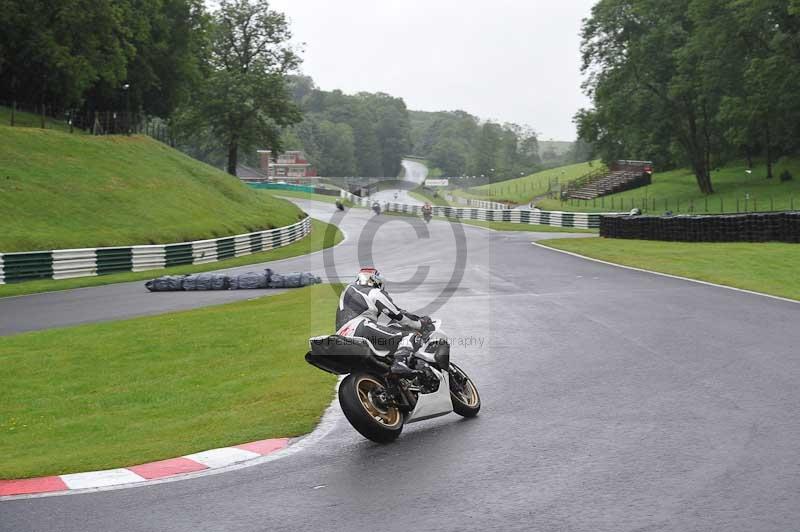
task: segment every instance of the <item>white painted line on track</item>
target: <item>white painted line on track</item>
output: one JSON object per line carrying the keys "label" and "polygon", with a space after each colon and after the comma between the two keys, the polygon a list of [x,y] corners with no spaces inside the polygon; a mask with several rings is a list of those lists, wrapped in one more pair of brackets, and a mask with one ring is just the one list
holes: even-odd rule
{"label": "white painted line on track", "polygon": [[544,245],[537,242],[531,242],[531,244],[540,248],[561,253],[586,260],[626,269],[690,282],[735,291],[782,301],[796,304],[800,304],[800,301],[788,298],[740,288],[715,283],[671,274],[629,266],[594,258],[588,256],[573,252],[562,250]]}

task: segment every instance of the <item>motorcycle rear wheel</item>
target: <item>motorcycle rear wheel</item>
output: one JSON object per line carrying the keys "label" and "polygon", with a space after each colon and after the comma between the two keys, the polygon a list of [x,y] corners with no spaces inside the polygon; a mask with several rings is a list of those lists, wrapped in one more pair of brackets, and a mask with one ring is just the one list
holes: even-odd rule
{"label": "motorcycle rear wheel", "polygon": [[[474,383],[468,375],[459,367],[451,362],[450,367],[450,393],[453,406],[453,411],[457,414],[467,418],[476,416],[480,410],[481,406],[481,401],[480,396]],[[457,381],[463,381],[463,386]]]}
{"label": "motorcycle rear wheel", "polygon": [[380,401],[380,396],[386,392],[383,379],[374,375],[366,373],[355,373],[347,376],[340,385],[338,394],[341,407],[350,424],[365,438],[378,443],[389,443],[398,438],[402,431],[405,419],[404,413],[396,407],[387,405]]}

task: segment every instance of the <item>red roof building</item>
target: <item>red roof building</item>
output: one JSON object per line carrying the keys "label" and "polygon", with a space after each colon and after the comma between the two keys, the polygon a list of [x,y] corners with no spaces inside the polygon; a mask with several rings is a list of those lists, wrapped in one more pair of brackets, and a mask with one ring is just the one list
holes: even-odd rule
{"label": "red roof building", "polygon": [[260,170],[271,179],[300,179],[312,177],[316,177],[316,171],[306,159],[302,151],[287,151],[278,155],[275,161],[272,160],[272,154],[270,150],[257,150],[260,157]]}

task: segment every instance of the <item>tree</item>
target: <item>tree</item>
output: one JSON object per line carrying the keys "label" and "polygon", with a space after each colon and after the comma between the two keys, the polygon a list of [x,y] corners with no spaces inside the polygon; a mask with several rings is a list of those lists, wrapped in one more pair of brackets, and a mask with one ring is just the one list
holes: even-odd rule
{"label": "tree", "polygon": [[133,34],[132,43],[136,52],[128,67],[127,80],[130,86],[131,109],[141,108],[145,113],[165,118],[169,117],[176,108],[189,101],[193,87],[199,84],[204,74],[204,61],[208,54],[210,21],[202,0],[138,0],[129,11],[130,26],[136,29]]}
{"label": "tree", "polygon": [[713,193],[709,170],[741,151],[749,161],[761,152],[767,160],[767,177],[772,176],[772,163],[779,155],[800,150],[800,26],[800,0],[602,0],[592,9],[592,16],[584,22],[582,34],[583,70],[587,77],[584,87],[594,106],[575,115],[581,139],[588,141],[607,162],[617,157],[651,159],[660,167],[667,168],[687,163],[692,166],[701,192]]}
{"label": "tree", "polygon": [[240,149],[252,150],[257,146],[269,146],[276,155],[281,149],[281,128],[299,122],[301,118],[300,111],[291,100],[287,87],[286,76],[298,67],[300,59],[288,43],[291,35],[284,15],[269,8],[267,0],[222,0],[218,11],[213,14],[211,48],[207,78],[197,92],[183,126],[188,127],[205,124],[226,147],[227,158],[226,169],[231,175],[235,175]]}
{"label": "tree", "polygon": [[772,0],[753,0],[749,2],[734,2],[732,6],[730,19],[738,30],[737,35],[740,49],[739,60],[743,66],[739,92],[729,101],[728,116],[741,119],[730,130],[740,138],[757,139],[763,147],[767,165],[767,178],[773,177],[772,164],[779,152],[797,149],[797,123],[800,118],[800,82],[798,78],[800,74],[800,51],[797,46],[800,27],[800,14],[784,1]]}
{"label": "tree", "polygon": [[481,127],[475,154],[473,173],[477,175],[485,175],[492,181],[496,173],[496,166],[498,153],[501,145],[501,128],[498,124],[491,122],[486,122]]}
{"label": "tree", "polygon": [[0,51],[3,57],[0,61],[0,90],[12,100],[69,107],[79,103],[87,90],[95,83],[119,84],[125,79],[127,64],[136,51],[131,44],[132,30],[125,23],[126,2],[117,3],[112,0],[58,0],[44,1],[0,0]]}
{"label": "tree", "polygon": [[428,155],[428,159],[433,167],[441,169],[444,175],[449,176],[460,176],[465,174],[468,164],[468,149],[461,140],[456,137],[447,136],[440,139],[433,147]]}
{"label": "tree", "polygon": [[372,95],[363,95],[372,114],[375,118],[375,132],[380,148],[381,170],[380,176],[391,177],[397,176],[401,169],[402,158],[410,152],[410,127],[406,107],[402,99],[392,97],[386,94],[379,93]]}
{"label": "tree", "polygon": [[693,168],[700,190],[705,193],[713,192],[710,174],[710,153],[716,125],[715,121],[719,97],[702,73],[703,50],[688,43],[695,26],[689,14],[690,0],[602,0],[592,8],[592,16],[584,22],[582,33],[583,72],[589,77],[584,87],[588,95],[593,98],[594,109],[579,113],[576,118],[583,139],[594,144],[607,162],[615,158],[653,158],[659,152],[665,162],[671,162],[672,146],[678,145]]}
{"label": "tree", "polygon": [[335,123],[328,121],[322,121],[319,125],[319,142],[321,150],[318,167],[321,176],[351,176],[355,174],[356,170],[355,143],[352,127],[345,123]]}

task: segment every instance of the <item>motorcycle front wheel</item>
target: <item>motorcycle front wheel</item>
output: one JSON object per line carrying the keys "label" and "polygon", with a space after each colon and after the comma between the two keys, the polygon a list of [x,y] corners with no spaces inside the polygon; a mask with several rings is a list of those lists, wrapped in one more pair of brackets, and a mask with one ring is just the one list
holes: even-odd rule
{"label": "motorcycle front wheel", "polygon": [[394,441],[401,434],[405,420],[404,415],[397,407],[388,404],[387,393],[383,379],[374,375],[366,373],[355,373],[347,376],[340,385],[338,394],[341,407],[350,424],[364,437],[378,443],[388,443]]}
{"label": "motorcycle front wheel", "polygon": [[473,417],[477,415],[481,407],[481,400],[475,384],[465,372],[455,364],[450,363],[450,393],[453,405],[453,412],[464,417]]}

